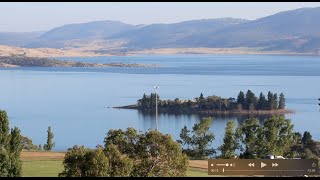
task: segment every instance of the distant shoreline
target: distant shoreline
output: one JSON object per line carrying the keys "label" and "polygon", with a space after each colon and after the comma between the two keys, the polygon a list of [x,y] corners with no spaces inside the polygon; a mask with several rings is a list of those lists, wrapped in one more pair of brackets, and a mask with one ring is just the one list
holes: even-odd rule
{"label": "distant shoreline", "polygon": [[[15,55],[20,56],[46,58],[58,58],[65,57],[63,58],[72,57],[95,57],[108,56],[112,57],[123,56],[149,55],[211,55],[279,55],[302,56],[320,56],[320,52],[318,53],[300,53],[296,52],[276,51],[264,51],[260,49],[252,48],[208,48],[204,47],[194,48],[158,48],[138,50],[131,50],[120,52],[117,50],[111,51],[107,53],[98,53],[93,51],[95,50],[86,51],[75,48],[73,49],[65,50],[50,48],[23,48],[12,46],[0,45],[0,56],[10,56]],[[98,51],[98,49],[94,51]]]}
{"label": "distant shoreline", "polygon": [[130,54],[137,55],[179,55],[177,54],[186,55],[190,54],[193,55],[198,55],[196,54],[203,55],[280,55],[301,56],[320,56],[320,53],[300,53],[296,52],[274,51],[263,51],[252,48],[159,48],[157,49],[150,49],[135,51],[129,51]]}

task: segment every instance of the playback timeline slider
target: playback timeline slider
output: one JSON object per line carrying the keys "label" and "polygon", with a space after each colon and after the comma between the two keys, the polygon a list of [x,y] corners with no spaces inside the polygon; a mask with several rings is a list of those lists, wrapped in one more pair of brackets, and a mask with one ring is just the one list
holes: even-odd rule
{"label": "playback timeline slider", "polygon": [[318,160],[293,159],[208,159],[208,174],[211,175],[315,175],[319,174]]}

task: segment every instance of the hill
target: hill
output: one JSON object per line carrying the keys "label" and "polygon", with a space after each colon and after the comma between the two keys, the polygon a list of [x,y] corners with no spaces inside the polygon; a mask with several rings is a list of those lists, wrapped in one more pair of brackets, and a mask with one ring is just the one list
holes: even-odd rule
{"label": "hill", "polygon": [[30,43],[35,39],[41,36],[44,32],[0,32],[0,44],[3,45],[20,46],[24,46]]}
{"label": "hill", "polygon": [[290,53],[299,53],[320,54],[320,25],[317,20],[320,16],[320,7],[314,8],[303,8],[282,12],[272,15],[254,20],[249,20],[230,18],[207,19],[186,21],[177,23],[167,24],[132,25],[123,23],[118,21],[97,21],[85,23],[73,24],[69,24],[59,27],[53,29],[40,35],[32,33],[30,34],[6,34],[0,33],[0,44],[6,44],[32,48],[53,48],[74,49],[102,53],[120,53],[155,49],[170,48],[252,48],[261,52],[276,51]]}
{"label": "hill", "polygon": [[192,21],[166,25],[151,25],[124,33],[110,37],[128,42],[124,45],[129,49],[164,48],[193,48],[197,47],[214,48],[235,48],[240,47],[253,48],[259,48],[265,51],[283,51],[307,53],[318,53],[320,49],[320,25],[317,18],[320,17],[320,7],[317,8],[304,8],[282,12],[255,20],[249,21],[229,18],[201,21]]}
{"label": "hill", "polygon": [[39,48],[39,47],[62,48],[70,45],[75,40],[81,41],[90,40],[103,39],[117,33],[131,30],[136,28],[136,26],[127,24],[117,21],[96,21],[92,22],[75,24],[69,24],[59,27],[53,29],[45,33],[39,37],[33,40],[33,42],[26,45],[26,47]]}
{"label": "hill", "polygon": [[187,21],[171,24],[153,24],[129,31],[111,36],[109,39],[114,40],[123,41],[127,42],[126,47],[132,49],[143,49],[154,48],[193,47],[195,39],[191,39],[187,42],[183,43],[178,43],[184,41],[184,39],[201,34],[206,34],[215,32],[221,29],[229,27],[246,22],[248,20],[229,18],[220,18],[218,19],[208,19]]}

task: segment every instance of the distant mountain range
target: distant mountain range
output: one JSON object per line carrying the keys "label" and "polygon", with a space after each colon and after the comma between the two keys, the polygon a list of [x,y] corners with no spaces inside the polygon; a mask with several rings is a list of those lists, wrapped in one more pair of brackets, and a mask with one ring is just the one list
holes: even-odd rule
{"label": "distant mountain range", "polygon": [[3,45],[20,46],[24,46],[30,43],[31,43],[36,39],[40,37],[44,32],[0,32],[0,44]]}
{"label": "distant mountain range", "polygon": [[94,50],[92,44],[99,43],[98,50],[124,51],[160,48],[236,48],[240,47],[251,48],[257,48],[263,51],[280,51],[310,53],[320,53],[320,7],[316,8],[304,8],[282,12],[269,16],[253,20],[249,20],[230,18],[209,19],[186,21],[178,23],[168,24],[132,25],[116,21],[98,21],[79,24],[70,24],[55,28],[47,32],[35,33],[0,33],[0,44],[32,48],[79,48],[91,45],[91,50]]}

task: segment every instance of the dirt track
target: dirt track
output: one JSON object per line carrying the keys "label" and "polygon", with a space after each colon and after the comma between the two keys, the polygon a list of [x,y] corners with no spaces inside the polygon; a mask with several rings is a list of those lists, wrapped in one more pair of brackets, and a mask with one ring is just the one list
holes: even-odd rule
{"label": "dirt track", "polygon": [[21,155],[21,159],[24,160],[55,160],[63,160],[65,155],[65,153],[57,152],[40,152],[26,151],[22,151]]}
{"label": "dirt track", "polygon": [[207,170],[208,166],[208,161],[206,160],[189,160],[189,167],[198,168],[204,169]]}

